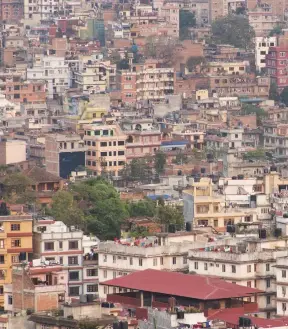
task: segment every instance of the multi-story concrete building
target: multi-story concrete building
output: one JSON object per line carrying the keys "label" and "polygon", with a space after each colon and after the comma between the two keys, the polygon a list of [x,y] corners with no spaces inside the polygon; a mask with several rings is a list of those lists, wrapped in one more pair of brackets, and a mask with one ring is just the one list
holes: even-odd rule
{"label": "multi-story concrete building", "polygon": [[210,178],[203,178],[198,182],[194,182],[191,184],[191,188],[183,191],[184,208],[183,210],[185,222],[193,222],[194,227],[201,226],[211,226],[220,231],[226,231],[226,226],[230,224],[245,223],[251,223],[257,221],[257,212],[253,209],[245,209],[234,207],[230,204],[226,202],[224,195],[213,191],[213,185]]}
{"label": "multi-story concrete building", "polygon": [[271,78],[271,82],[272,82],[276,83],[280,91],[285,88],[288,84],[288,74],[286,68],[288,56],[288,48],[285,46],[278,46],[274,47],[269,47],[269,52],[266,58],[266,62],[267,72],[270,76]]}
{"label": "multi-story concrete building", "polygon": [[0,221],[0,248],[1,252],[0,257],[0,305],[4,307],[4,284],[11,284],[12,280],[12,266],[21,262],[26,261],[30,261],[32,258],[32,222],[33,220],[31,215],[11,215],[9,216],[1,216]]}
{"label": "multi-story concrete building", "polygon": [[153,154],[159,150],[161,143],[161,135],[160,128],[158,124],[153,122],[153,119],[126,119],[122,120],[121,125],[122,130],[126,135],[126,158],[128,162],[134,159],[141,158]]}
{"label": "multi-story concrete building", "polygon": [[[54,264],[61,268],[61,271],[66,272],[65,276],[68,279],[60,282],[65,285],[66,297],[79,296],[83,294],[96,294],[98,291],[98,264],[96,258],[92,258],[88,255],[84,257],[83,239],[84,233],[80,230],[73,226],[67,227],[64,223],[48,219],[39,219],[34,227],[34,255],[39,258],[39,266],[42,264]],[[95,245],[95,241],[91,240],[91,246]]]}
{"label": "multi-story concrete building", "polygon": [[48,20],[52,18],[59,10],[59,6],[63,5],[63,1],[53,0],[47,2],[43,0],[24,0],[24,17],[25,21],[30,23],[31,25],[35,25],[39,24],[41,20]]}
{"label": "multi-story concrete building", "polygon": [[87,148],[86,167],[92,171],[94,175],[99,175],[102,171],[109,172],[113,176],[118,176],[119,172],[124,166],[126,162],[126,149],[125,142],[127,137],[122,131],[118,125],[107,125],[95,124],[93,125],[87,125],[84,127],[85,131],[84,141]]}
{"label": "multi-story concrete building", "polygon": [[280,21],[279,17],[274,15],[270,6],[262,5],[264,6],[259,6],[253,9],[248,12],[249,23],[253,28],[255,32],[256,36],[261,36],[263,37],[268,36],[269,32],[280,23]]}
{"label": "multi-story concrete building", "polygon": [[225,16],[226,16],[231,12],[235,12],[237,8],[245,7],[245,1],[243,0],[210,0],[209,2],[210,22],[212,22],[218,18]]}
{"label": "multi-story concrete building", "polygon": [[80,59],[79,66],[79,71],[74,72],[75,78],[75,85],[86,93],[91,94],[103,92],[107,92],[110,87],[110,77],[114,76],[113,77],[116,84],[116,68],[115,64],[111,64],[110,61],[103,62],[92,60],[92,57],[84,57]]}
{"label": "multi-story concrete building", "polygon": [[277,39],[274,35],[273,37],[256,37],[255,40],[255,56],[256,68],[259,72],[266,68],[266,57],[268,54],[270,46],[271,47],[277,46]]}
{"label": "multi-story concrete building", "polygon": [[3,165],[13,164],[21,162],[26,161],[26,143],[25,141],[8,139],[8,140],[4,141],[0,141],[0,164]]}
{"label": "multi-story concrete building", "polygon": [[[192,232],[181,232],[174,234],[160,234],[159,237],[150,237],[145,240],[139,241],[139,244],[133,245],[129,245],[121,244],[121,242],[101,242],[99,245],[98,256],[99,254],[99,283],[104,282],[104,281],[126,275],[133,272],[151,268],[159,270],[176,271],[187,271],[188,267],[187,257],[188,251],[196,240],[196,235]],[[99,285],[99,297],[105,297],[107,292],[105,287]]]}
{"label": "multi-story concrete building", "polygon": [[283,124],[271,122],[266,122],[268,123],[264,123],[264,131],[263,135],[264,139],[264,148],[267,149],[271,150],[275,155],[280,156],[288,156],[288,126],[287,124]]}
{"label": "multi-story concrete building", "polygon": [[174,88],[175,72],[173,68],[158,68],[156,63],[148,62],[137,70],[137,77],[136,86],[137,96],[137,100],[147,100],[158,103],[164,101],[166,95],[170,95],[174,93]]}
{"label": "multi-story concrete building", "polygon": [[224,75],[246,75],[249,67],[249,64],[245,61],[236,61],[230,60],[232,61],[214,62],[212,61],[207,64],[207,67],[206,71],[208,75],[215,75],[219,74]]}
{"label": "multi-story concrete building", "polygon": [[52,135],[47,135],[45,138],[45,159],[46,167],[47,171],[66,179],[69,177],[70,173],[80,166],[85,167],[85,154],[86,148],[80,136],[75,134],[66,135],[62,134],[54,134]]}
{"label": "multi-story concrete building", "polygon": [[288,7],[288,1],[286,0],[281,0],[277,1],[271,0],[260,0],[262,1],[254,0],[246,0],[247,8],[249,11],[255,9],[259,4],[263,6],[268,5],[270,9],[271,7],[272,14],[277,16],[283,21],[285,17]]}
{"label": "multi-story concrete building", "polygon": [[62,96],[65,90],[71,86],[71,80],[69,67],[67,62],[64,57],[48,56],[36,56],[34,63],[33,68],[27,68],[27,80],[45,80],[47,84],[46,87],[47,93],[47,97],[53,99],[57,96]]}
{"label": "multi-story concrete building", "polygon": [[1,19],[7,22],[16,22],[21,20],[24,16],[24,9],[23,2],[18,0],[2,0],[0,3],[0,7]]}
{"label": "multi-story concrete building", "polygon": [[287,256],[288,250],[277,250],[276,248],[285,247],[285,242],[278,242],[277,238],[270,240],[266,240],[242,241],[237,244],[230,245],[226,243],[222,245],[211,245],[205,251],[198,249],[190,250],[188,255],[189,263],[189,272],[195,273],[201,275],[211,275],[223,278],[229,282],[236,283],[241,285],[258,289],[263,292],[257,296],[257,301],[259,309],[259,316],[269,318],[276,314],[276,282],[275,277],[277,270],[275,267],[277,258]]}
{"label": "multi-story concrete building", "polygon": [[137,76],[136,72],[135,72],[128,70],[127,71],[121,70],[122,71],[118,72],[117,79],[118,87],[120,90],[121,94],[121,98],[124,103],[136,103],[137,97],[137,93],[136,86]]}

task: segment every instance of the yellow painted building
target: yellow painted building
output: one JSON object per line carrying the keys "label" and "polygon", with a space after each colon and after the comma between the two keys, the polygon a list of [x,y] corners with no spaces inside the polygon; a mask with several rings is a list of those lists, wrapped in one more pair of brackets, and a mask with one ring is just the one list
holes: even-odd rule
{"label": "yellow painted building", "polygon": [[0,219],[0,306],[4,306],[4,284],[10,284],[12,280],[12,266],[15,264],[30,260],[33,249],[32,244],[32,232],[33,220],[30,215],[12,215],[8,216],[1,216]]}
{"label": "yellow painted building", "polygon": [[[256,212],[251,211],[237,210],[233,208],[230,208],[228,204],[225,204],[225,200],[224,196],[213,191],[213,184],[211,178],[203,178],[198,182],[192,183],[191,189],[184,191],[184,214],[186,221],[193,221],[194,227],[201,226],[212,226],[218,231],[225,231],[227,224],[235,224],[243,222],[251,222],[256,221]],[[186,204],[186,210],[188,202],[190,202],[190,211],[185,213],[185,202]]]}

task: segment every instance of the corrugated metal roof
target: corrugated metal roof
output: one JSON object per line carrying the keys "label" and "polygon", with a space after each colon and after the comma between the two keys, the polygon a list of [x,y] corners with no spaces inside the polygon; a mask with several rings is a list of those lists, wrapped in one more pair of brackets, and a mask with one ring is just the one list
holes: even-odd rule
{"label": "corrugated metal roof", "polygon": [[218,278],[213,278],[208,276],[192,275],[173,272],[169,272],[149,269],[142,271],[138,271],[134,273],[114,279],[103,282],[100,284],[142,291],[152,292],[174,296],[178,296],[201,300],[210,300],[227,299],[237,297],[242,297],[261,292],[260,290],[229,283]]}

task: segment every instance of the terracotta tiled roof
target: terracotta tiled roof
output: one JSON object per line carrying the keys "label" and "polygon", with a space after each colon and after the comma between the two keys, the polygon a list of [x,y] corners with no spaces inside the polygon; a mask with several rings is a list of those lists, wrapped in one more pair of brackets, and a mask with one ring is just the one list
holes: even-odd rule
{"label": "terracotta tiled roof", "polygon": [[61,179],[61,178],[53,174],[46,171],[46,169],[36,166],[35,166],[30,169],[22,171],[27,177],[31,178],[34,182],[39,183],[55,182],[59,182]]}

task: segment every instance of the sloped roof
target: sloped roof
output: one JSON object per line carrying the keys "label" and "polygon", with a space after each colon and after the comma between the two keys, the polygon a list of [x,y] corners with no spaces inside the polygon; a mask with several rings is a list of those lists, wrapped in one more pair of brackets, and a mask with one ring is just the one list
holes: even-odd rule
{"label": "sloped roof", "polygon": [[30,178],[35,182],[38,183],[57,182],[58,182],[62,179],[60,177],[51,173],[47,172],[45,168],[37,167],[39,166],[35,166],[30,169],[26,170],[23,171],[23,174]]}
{"label": "sloped roof", "polygon": [[251,294],[260,293],[260,290],[230,283],[218,278],[213,278],[208,276],[192,275],[174,272],[169,272],[149,269],[142,271],[138,271],[129,275],[106,281],[101,283],[103,285],[118,287],[136,290],[158,293],[173,296],[179,296],[193,299],[204,300],[209,300],[228,299],[238,297],[250,296]]}

